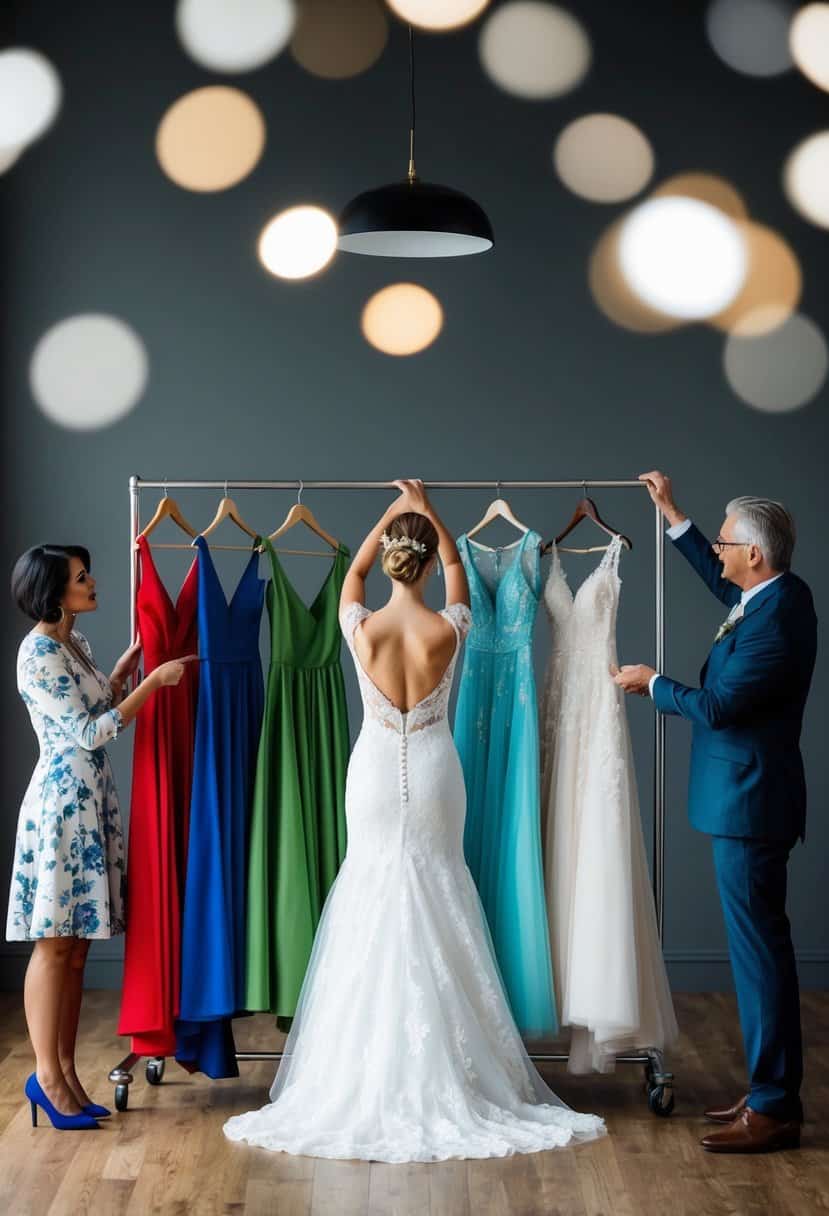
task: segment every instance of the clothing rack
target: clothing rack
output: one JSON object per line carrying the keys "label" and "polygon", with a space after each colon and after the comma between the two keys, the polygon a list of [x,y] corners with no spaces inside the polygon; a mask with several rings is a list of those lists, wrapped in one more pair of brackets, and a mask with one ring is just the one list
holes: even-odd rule
{"label": "clothing rack", "polygon": [[[138,579],[138,552],[134,542],[140,531],[140,492],[149,489],[212,489],[224,491],[243,489],[264,490],[368,490],[393,491],[397,488],[390,481],[300,480],[147,480],[133,474],[129,479],[130,553],[130,643],[135,638]],[[664,946],[664,882],[666,773],[664,716],[656,710],[654,732],[653,804],[654,811],[652,880],[659,939]],[[580,489],[586,494],[589,489],[648,489],[640,480],[597,480],[580,478],[564,480],[511,480],[423,481],[426,490],[513,490],[549,490]],[[656,1116],[669,1116],[674,1108],[673,1073],[665,1069],[664,1053],[659,1049],[644,1045],[639,1052],[616,1056],[617,1063],[644,1063],[648,1107]],[[665,654],[664,569],[664,528],[660,510],[654,507],[654,601],[655,615],[654,638],[655,666],[658,671],[663,670]],[[131,1070],[141,1057],[133,1052],[110,1071],[109,1079],[115,1086],[115,1106],[120,1111],[127,1109],[129,1085],[133,1082]],[[165,1060],[161,1056],[147,1059],[145,1074],[149,1084],[159,1085],[163,1079]],[[236,1052],[237,1061],[280,1060],[282,1052]],[[529,1057],[536,1062],[567,1061],[567,1054],[541,1053]]]}

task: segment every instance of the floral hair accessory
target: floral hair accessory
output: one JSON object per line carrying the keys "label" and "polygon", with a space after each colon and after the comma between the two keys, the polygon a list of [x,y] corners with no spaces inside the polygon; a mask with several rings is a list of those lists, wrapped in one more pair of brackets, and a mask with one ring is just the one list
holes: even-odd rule
{"label": "floral hair accessory", "polygon": [[425,544],[405,535],[393,538],[389,537],[385,531],[380,538],[380,542],[383,546],[384,551],[391,549],[409,549],[417,553],[422,556],[426,553],[426,546]]}

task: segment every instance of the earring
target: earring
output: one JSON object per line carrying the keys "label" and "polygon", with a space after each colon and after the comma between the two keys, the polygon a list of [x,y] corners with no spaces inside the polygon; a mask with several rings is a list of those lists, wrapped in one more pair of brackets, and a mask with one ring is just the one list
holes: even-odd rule
{"label": "earring", "polygon": [[440,561],[437,561],[436,566],[436,571],[438,578],[442,577],[442,572],[441,565]]}
{"label": "earring", "polygon": [[63,605],[59,605],[60,610],[60,614],[59,623],[63,623],[65,619],[66,615]]}

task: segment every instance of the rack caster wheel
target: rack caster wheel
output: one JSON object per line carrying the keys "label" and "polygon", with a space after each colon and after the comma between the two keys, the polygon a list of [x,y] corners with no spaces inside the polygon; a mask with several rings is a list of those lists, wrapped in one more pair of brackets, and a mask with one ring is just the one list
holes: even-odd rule
{"label": "rack caster wheel", "polygon": [[648,1107],[653,1114],[659,1117],[669,1117],[674,1110],[675,1100],[673,1090],[660,1084],[648,1086]]}
{"label": "rack caster wheel", "polygon": [[147,1083],[154,1086],[160,1085],[163,1079],[165,1068],[165,1060],[162,1058],[154,1058],[147,1061],[145,1068],[145,1075]]}
{"label": "rack caster wheel", "polygon": [[115,1089],[114,1099],[116,1110],[120,1112],[126,1111],[128,1107],[129,1086],[126,1084],[118,1084]]}

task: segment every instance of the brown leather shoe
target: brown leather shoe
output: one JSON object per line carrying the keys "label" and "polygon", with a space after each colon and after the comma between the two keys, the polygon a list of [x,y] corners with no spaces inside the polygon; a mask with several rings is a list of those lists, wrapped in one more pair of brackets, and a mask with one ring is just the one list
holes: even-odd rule
{"label": "brown leather shoe", "polygon": [[727,1124],[732,1122],[739,1116],[746,1105],[748,1099],[748,1095],[744,1095],[738,1101],[728,1108],[712,1108],[704,1111],[704,1117],[714,1122]]}
{"label": "brown leather shoe", "polygon": [[800,1123],[791,1121],[782,1121],[754,1111],[747,1105],[731,1124],[719,1131],[709,1133],[700,1142],[703,1148],[710,1152],[729,1153],[762,1153],[783,1149],[799,1148],[800,1144]]}

